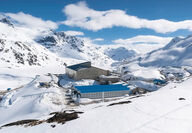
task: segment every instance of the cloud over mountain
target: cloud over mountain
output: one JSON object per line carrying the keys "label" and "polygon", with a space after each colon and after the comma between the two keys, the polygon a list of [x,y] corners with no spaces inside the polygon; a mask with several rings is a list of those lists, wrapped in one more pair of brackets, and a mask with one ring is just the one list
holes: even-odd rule
{"label": "cloud over mountain", "polygon": [[70,4],[64,7],[63,12],[67,17],[67,20],[63,21],[62,23],[69,26],[80,27],[88,30],[97,31],[106,28],[111,28],[115,26],[119,26],[124,27],[136,29],[145,28],[153,30],[159,33],[164,33],[175,32],[175,31],[183,29],[192,31],[192,20],[187,20],[175,22],[164,19],[150,20],[127,14],[124,10],[117,10],[113,9],[104,11],[99,11],[89,8],[85,2],[79,2],[75,4]]}
{"label": "cloud over mountain", "polygon": [[32,16],[33,15],[22,13],[24,12],[21,12],[17,13],[5,13],[5,15],[9,17],[15,21],[17,22],[15,23],[19,26],[26,27],[28,27],[41,30],[42,29],[55,29],[59,26],[54,22],[49,20],[44,20],[40,18]]}
{"label": "cloud over mountain", "polygon": [[139,53],[146,53],[152,51],[152,50],[160,48],[166,45],[168,41],[169,42],[172,38],[173,37],[164,37],[149,35],[139,35],[131,38],[123,39],[122,38],[115,40],[112,41],[116,44],[128,45],[127,46],[132,49],[133,49]]}

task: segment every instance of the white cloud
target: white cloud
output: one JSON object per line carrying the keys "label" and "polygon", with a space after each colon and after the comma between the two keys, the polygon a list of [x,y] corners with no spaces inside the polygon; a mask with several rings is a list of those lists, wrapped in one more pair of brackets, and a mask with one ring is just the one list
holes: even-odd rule
{"label": "white cloud", "polygon": [[21,41],[28,40],[28,41],[30,40],[37,37],[37,36],[42,35],[49,34],[51,29],[52,30],[53,30],[57,28],[57,23],[48,20],[44,20],[40,18],[32,16],[33,15],[26,14],[22,12],[18,12],[20,13],[0,13],[0,18],[7,18],[14,24],[14,28],[11,27],[3,23],[0,23],[0,35],[2,35],[13,40],[23,40]]}
{"label": "white cloud", "polygon": [[102,38],[97,38],[93,39],[93,41],[104,41],[104,39]]}
{"label": "white cloud", "polygon": [[56,23],[49,20],[45,20],[47,21],[40,19],[42,18],[35,17],[29,14],[26,14],[22,12],[18,12],[20,13],[5,13],[5,15],[9,17],[16,22],[16,25],[22,27],[26,27],[34,29],[42,30],[55,29],[57,28],[57,24]]}
{"label": "white cloud", "polygon": [[163,37],[148,35],[138,35],[140,36],[131,37],[133,38],[123,39],[119,39],[112,41],[116,44],[123,45],[125,45],[131,49],[132,49],[138,52],[139,53],[146,53],[151,51],[162,47],[169,43],[172,38],[173,37]]}
{"label": "white cloud", "polygon": [[72,36],[83,36],[85,34],[83,32],[77,31],[65,31],[66,34]]}
{"label": "white cloud", "polygon": [[135,43],[137,44],[142,43],[153,44],[164,43],[162,44],[168,43],[169,40],[170,42],[171,37],[164,37],[149,35],[139,35],[131,38],[125,39],[118,39],[113,41],[114,43],[129,44],[134,44],[132,43],[136,44]]}
{"label": "white cloud", "polygon": [[69,26],[75,26],[90,30],[96,31],[99,30],[106,28],[111,28],[114,26],[119,26],[136,29],[145,28],[151,29],[159,33],[163,33],[174,32],[181,29],[192,30],[192,20],[187,20],[176,22],[171,21],[163,19],[153,20],[144,19],[133,16],[126,14],[126,12],[122,10],[115,10],[99,11],[89,8],[85,2],[80,2],[76,4],[70,4],[66,6],[63,10],[63,13],[65,13],[67,17],[67,20],[63,21],[62,23]]}

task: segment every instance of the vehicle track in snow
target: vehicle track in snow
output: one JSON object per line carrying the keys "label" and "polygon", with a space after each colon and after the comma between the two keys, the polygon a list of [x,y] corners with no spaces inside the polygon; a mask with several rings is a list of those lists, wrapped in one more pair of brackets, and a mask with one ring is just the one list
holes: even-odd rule
{"label": "vehicle track in snow", "polygon": [[128,133],[132,133],[135,132],[140,129],[145,127],[150,124],[160,119],[164,118],[168,118],[169,117],[165,117],[168,115],[181,110],[184,108],[188,107],[192,105],[192,103],[189,103],[184,105],[174,109],[166,113],[162,114],[155,118],[146,122],[135,128],[130,130],[131,131],[126,132]]}

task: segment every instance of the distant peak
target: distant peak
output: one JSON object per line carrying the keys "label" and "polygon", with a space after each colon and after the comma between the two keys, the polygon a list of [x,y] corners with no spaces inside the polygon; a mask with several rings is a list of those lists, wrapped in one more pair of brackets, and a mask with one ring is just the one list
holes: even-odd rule
{"label": "distant peak", "polygon": [[178,42],[184,38],[176,37],[172,39],[171,42],[177,43]]}
{"label": "distant peak", "polygon": [[172,39],[163,49],[167,49],[173,46],[179,42],[180,41],[184,39],[180,37],[176,37]]}
{"label": "distant peak", "polygon": [[65,37],[67,35],[63,32],[65,31],[57,31],[59,32],[54,32],[55,35]]}

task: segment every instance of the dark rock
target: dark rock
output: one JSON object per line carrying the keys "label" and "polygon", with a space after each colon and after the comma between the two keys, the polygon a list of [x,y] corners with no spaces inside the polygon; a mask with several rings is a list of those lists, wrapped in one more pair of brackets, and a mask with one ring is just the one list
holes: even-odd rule
{"label": "dark rock", "polygon": [[179,100],[187,100],[184,98],[179,98]]}
{"label": "dark rock", "polygon": [[[30,126],[34,126],[47,122],[47,123],[51,123],[55,122],[64,124],[65,122],[73,120],[78,118],[78,114],[80,114],[84,112],[79,112],[72,110],[67,110],[63,112],[54,112],[49,114],[52,115],[54,114],[55,115],[46,120],[37,120],[33,119],[23,120],[18,121],[7,124],[4,125],[0,127],[0,128],[4,127],[13,126],[20,125],[24,125],[26,127]],[[52,128],[56,127],[56,125],[52,124],[51,126]]]}
{"label": "dark rock", "polygon": [[57,126],[55,125],[51,125],[52,128],[55,128]]}
{"label": "dark rock", "polygon": [[109,104],[108,106],[118,105],[123,104],[128,104],[132,102],[130,101],[121,101],[121,102]]}
{"label": "dark rock", "polygon": [[46,46],[54,46],[56,44],[56,40],[54,36],[47,36],[38,40],[37,41],[37,42],[45,45]]}
{"label": "dark rock", "polygon": [[32,122],[37,122],[39,120],[29,119],[27,120],[22,120],[14,122],[7,124],[6,124],[1,127],[13,126],[17,125],[21,125],[28,124]]}
{"label": "dark rock", "polygon": [[63,112],[56,112],[53,117],[50,118],[46,120],[48,121],[46,122],[50,123],[55,122],[64,124],[65,122],[76,119],[78,118],[78,114],[83,112],[77,112],[75,111],[71,113],[70,111],[69,113],[65,111]]}
{"label": "dark rock", "polygon": [[16,59],[17,59],[17,63],[24,64],[24,57],[23,59],[24,54],[21,53],[14,50],[12,50]]}
{"label": "dark rock", "polygon": [[0,40],[0,51],[1,53],[4,49],[5,44],[5,40],[1,39]]}
{"label": "dark rock", "polygon": [[14,26],[11,22],[11,21],[6,18],[4,18],[0,20],[0,22],[1,22],[8,25],[13,28],[14,28]]}
{"label": "dark rock", "polygon": [[29,65],[37,65],[37,55],[36,55],[29,53],[28,54],[28,59],[27,60]]}

